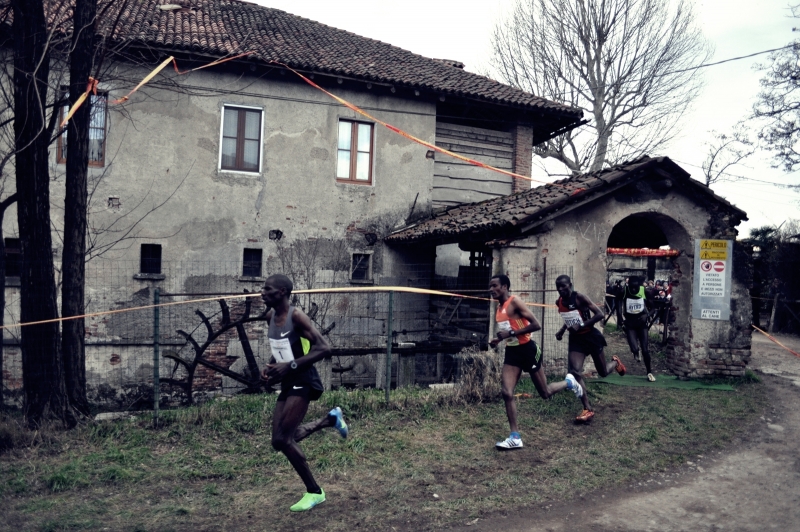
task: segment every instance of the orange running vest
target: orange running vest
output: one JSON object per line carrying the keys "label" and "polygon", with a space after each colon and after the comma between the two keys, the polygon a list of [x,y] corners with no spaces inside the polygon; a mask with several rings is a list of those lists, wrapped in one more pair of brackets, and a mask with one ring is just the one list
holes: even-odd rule
{"label": "orange running vest", "polygon": [[[530,322],[524,318],[518,318],[510,319],[507,313],[507,308],[512,299],[517,296],[510,296],[505,303],[499,306],[496,312],[495,320],[500,330],[508,332],[512,330],[517,331],[527,326]],[[513,336],[508,339],[507,346],[513,346],[525,344],[530,341],[530,333],[526,333],[519,336]]]}

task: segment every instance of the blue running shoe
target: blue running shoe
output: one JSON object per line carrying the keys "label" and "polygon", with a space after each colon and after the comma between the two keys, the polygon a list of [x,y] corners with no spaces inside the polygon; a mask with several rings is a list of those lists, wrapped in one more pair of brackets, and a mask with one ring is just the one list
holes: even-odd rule
{"label": "blue running shoe", "polygon": [[329,412],[328,416],[335,418],[334,428],[338,431],[342,438],[347,438],[349,431],[348,427],[346,423],[343,418],[343,414],[341,408],[337,406]]}
{"label": "blue running shoe", "polygon": [[565,378],[567,385],[567,389],[574,392],[577,398],[581,398],[583,394],[583,390],[581,386],[577,381],[573,375],[568,373]]}

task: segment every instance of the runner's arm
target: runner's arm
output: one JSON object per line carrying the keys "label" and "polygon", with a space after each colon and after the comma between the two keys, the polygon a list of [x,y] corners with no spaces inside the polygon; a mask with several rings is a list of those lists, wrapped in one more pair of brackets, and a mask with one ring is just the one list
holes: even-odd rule
{"label": "runner's arm", "polygon": [[578,305],[587,308],[593,313],[593,316],[583,323],[585,327],[592,327],[596,323],[602,321],[603,317],[604,317],[603,313],[596,304],[583,294],[578,293],[577,298]]}

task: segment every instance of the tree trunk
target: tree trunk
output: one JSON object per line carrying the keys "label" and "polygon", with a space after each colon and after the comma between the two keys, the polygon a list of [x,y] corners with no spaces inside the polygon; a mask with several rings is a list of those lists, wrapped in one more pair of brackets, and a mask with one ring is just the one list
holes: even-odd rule
{"label": "tree trunk", "polygon": [[[68,124],[64,224],[64,246],[62,258],[62,317],[83,315],[85,310],[85,264],[88,190],[87,184],[90,118],[91,114],[91,95],[74,114]],[[71,107],[86,90],[94,59],[94,48],[96,0],[76,0],[73,18],[74,29],[70,57],[70,78],[69,101]],[[62,352],[67,395],[71,406],[84,415],[90,414],[86,391],[85,360],[85,321],[81,318],[62,322]]]}
{"label": "tree trunk", "polygon": [[[45,113],[49,71],[48,37],[42,0],[12,0],[14,48],[14,125],[16,156],[15,160],[16,184],[18,199],[18,224],[22,256],[20,321],[24,323],[58,318],[53,262],[50,211],[47,125]],[[25,413],[30,426],[37,427],[45,416],[53,416],[69,424],[74,424],[66,396],[59,345],[58,322],[21,327],[21,343]]]}
{"label": "tree trunk", "polygon": [[[5,325],[5,299],[6,277],[5,245],[2,228],[5,212],[9,206],[15,202],[17,197],[16,192],[0,203],[0,324]],[[4,351],[3,338],[4,332],[0,334],[0,410],[3,410],[5,406],[4,401],[3,385]]]}

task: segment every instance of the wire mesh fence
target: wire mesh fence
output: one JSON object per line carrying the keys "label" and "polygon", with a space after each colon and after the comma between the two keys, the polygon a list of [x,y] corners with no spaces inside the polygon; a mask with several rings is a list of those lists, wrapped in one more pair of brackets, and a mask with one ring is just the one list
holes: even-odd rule
{"label": "wire mesh fence", "polygon": [[[265,307],[258,293],[269,271],[260,276],[244,275],[242,262],[162,262],[157,272],[142,273],[142,263],[99,260],[86,265],[86,380],[90,402],[106,408],[140,409],[153,405],[154,343],[159,345],[158,372],[162,402],[177,403],[220,394],[229,394],[260,387],[258,373],[268,362],[272,353],[264,340],[267,324],[263,318]],[[491,307],[486,294],[491,265],[475,264],[459,268],[457,277],[435,275],[433,264],[414,264],[392,269],[392,275],[377,274],[367,282],[353,283],[348,270],[318,270],[312,275],[296,275],[292,302],[311,318],[333,347],[333,358],[318,366],[327,385],[349,387],[382,385],[387,343],[391,340],[394,352],[391,380],[395,385],[452,381],[458,375],[458,361],[453,355],[466,346],[485,347],[488,341]],[[543,268],[523,269],[508,272],[514,292],[526,302],[549,305],[532,307],[544,328],[533,337],[542,345],[547,371],[556,373],[566,365],[566,342],[557,342],[553,336],[560,326],[560,317],[552,305],[556,298],[554,283],[556,276],[573,272],[571,267],[547,266]],[[19,286],[7,285],[5,325],[2,373],[5,402],[21,402],[22,368],[19,341]],[[388,290],[366,290],[394,286],[446,290],[475,297],[471,299],[423,293],[394,292],[391,306]],[[157,314],[153,306],[157,289],[160,296]],[[341,292],[312,292],[337,287]]]}
{"label": "wire mesh fence", "polygon": [[512,292],[518,296],[527,303],[532,303],[531,308],[543,328],[534,334],[534,338],[542,349],[546,371],[550,373],[557,373],[565,371],[568,351],[567,342],[556,340],[555,333],[561,328],[563,321],[554,305],[559,296],[555,288],[555,279],[561,275],[573,276],[573,267],[569,265],[549,265],[545,258],[540,266],[522,267],[513,268],[506,272],[511,282]]}

